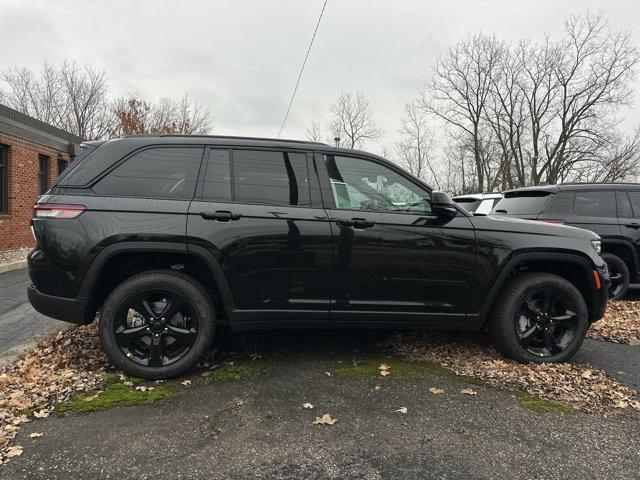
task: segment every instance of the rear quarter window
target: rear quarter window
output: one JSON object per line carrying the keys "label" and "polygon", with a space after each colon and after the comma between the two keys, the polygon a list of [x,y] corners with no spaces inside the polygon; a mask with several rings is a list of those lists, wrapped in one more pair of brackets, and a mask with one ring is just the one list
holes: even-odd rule
{"label": "rear quarter window", "polygon": [[616,206],[615,191],[576,191],[574,197],[573,210],[574,214],[582,216],[601,217],[616,217]]}
{"label": "rear quarter window", "polygon": [[203,147],[177,147],[165,146],[147,148],[134,154],[107,174],[92,187],[93,191],[99,194],[108,196],[173,199],[189,199],[193,197],[203,151]]}
{"label": "rear quarter window", "polygon": [[550,192],[540,191],[531,191],[529,192],[519,192],[507,193],[495,206],[493,212],[512,215],[536,215],[544,211],[548,202],[552,196]]}

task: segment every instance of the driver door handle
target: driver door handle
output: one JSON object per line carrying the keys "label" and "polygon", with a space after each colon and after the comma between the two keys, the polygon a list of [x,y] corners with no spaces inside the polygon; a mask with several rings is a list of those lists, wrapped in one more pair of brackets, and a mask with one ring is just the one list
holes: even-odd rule
{"label": "driver door handle", "polygon": [[240,219],[242,215],[231,212],[231,211],[218,210],[214,212],[201,211],[200,215],[203,219],[210,220],[214,220],[220,222],[225,222],[234,221]]}
{"label": "driver door handle", "polygon": [[632,222],[634,223],[625,224],[625,227],[635,229],[640,229],[640,223],[636,222]]}
{"label": "driver door handle", "polygon": [[364,229],[373,227],[376,223],[363,218],[354,218],[350,220],[344,219],[338,219],[337,222],[339,225],[347,227],[352,227],[355,229],[363,230]]}

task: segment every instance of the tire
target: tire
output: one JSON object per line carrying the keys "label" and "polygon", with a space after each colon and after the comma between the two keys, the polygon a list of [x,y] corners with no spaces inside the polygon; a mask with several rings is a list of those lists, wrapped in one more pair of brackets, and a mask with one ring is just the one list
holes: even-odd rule
{"label": "tire", "polygon": [[[608,300],[618,300],[624,297],[628,289],[630,281],[630,272],[625,262],[619,257],[611,253],[603,253],[601,256],[606,263],[612,280],[609,286],[608,293],[609,295]],[[616,277],[615,281],[613,277]]]}
{"label": "tire", "polygon": [[[199,283],[184,273],[168,270],[156,270],[138,274],[128,279],[113,290],[104,303],[99,322],[99,334],[102,345],[112,364],[132,376],[155,380],[172,378],[188,372],[198,361],[203,353],[211,347],[215,329],[215,310],[209,294]],[[168,320],[160,319],[160,311],[167,311]],[[147,298],[161,298],[158,302],[138,299]],[[169,302],[173,302],[175,313],[169,311]],[[139,309],[130,308],[131,304],[141,305]],[[176,351],[173,359],[169,354],[170,350]],[[145,346],[148,358],[144,364]],[[129,337],[129,332],[133,332],[136,337]],[[139,322],[130,326],[131,321]],[[183,325],[175,325],[180,320]]]}
{"label": "tire", "polygon": [[[552,274],[537,272],[519,274],[504,287],[494,306],[489,326],[490,334],[497,348],[506,356],[522,363],[563,362],[572,357],[582,344],[589,325],[587,307],[584,299],[575,286],[563,278]],[[542,304],[547,293],[558,298],[555,309],[565,306],[564,314],[557,314],[544,320],[537,316],[540,323],[530,321],[532,308],[527,307],[538,301]],[[546,349],[547,336],[550,332],[553,335],[562,335],[562,341],[555,346],[562,350]],[[572,328],[561,326],[559,321],[566,322],[570,316]],[[525,322],[531,326],[524,326],[520,338],[517,330]],[[541,314],[543,307],[532,309]],[[548,355],[537,351],[548,350]],[[528,342],[524,340],[528,332],[534,332],[527,336]],[[529,342],[533,344],[526,347],[522,345]],[[557,319],[549,324],[549,318]],[[543,345],[538,347],[533,341]],[[535,354],[530,350],[536,350]]]}

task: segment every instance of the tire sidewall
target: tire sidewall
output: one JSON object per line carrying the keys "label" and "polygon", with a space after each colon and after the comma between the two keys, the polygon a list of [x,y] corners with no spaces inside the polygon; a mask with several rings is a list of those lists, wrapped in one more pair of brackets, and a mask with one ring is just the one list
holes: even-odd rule
{"label": "tire sidewall", "polygon": [[[163,271],[153,271],[140,274],[130,278],[114,289],[105,302],[100,316],[99,327],[99,332],[102,345],[112,363],[130,375],[148,379],[163,379],[178,376],[192,368],[199,359],[204,351],[209,348],[212,342],[215,327],[213,306],[205,290],[189,277],[179,272]],[[139,364],[129,359],[117,344],[115,336],[115,325],[117,312],[121,307],[122,303],[134,295],[149,288],[158,288],[176,293],[184,297],[196,310],[198,319],[197,336],[195,343],[187,353],[174,363],[160,367],[150,367]]]}
{"label": "tire sidewall", "polygon": [[[544,363],[562,362],[572,357],[582,344],[589,326],[587,307],[581,294],[570,282],[558,277],[538,278],[529,282],[522,282],[515,291],[514,300],[507,307],[504,312],[505,318],[500,320],[505,323],[501,326],[509,331],[505,339],[509,344],[509,349],[516,354],[517,359],[525,362]],[[517,335],[515,318],[525,298],[532,293],[545,288],[560,290],[570,298],[576,306],[578,318],[578,324],[574,336],[568,346],[561,352],[555,355],[541,357],[526,350],[520,343]]]}
{"label": "tire sidewall", "polygon": [[609,264],[617,264],[617,268],[623,275],[623,279],[624,283],[623,287],[619,293],[615,297],[611,297],[607,300],[618,300],[624,297],[628,289],[630,281],[630,273],[627,265],[621,258],[614,254],[608,253],[603,253],[602,257],[610,271]]}

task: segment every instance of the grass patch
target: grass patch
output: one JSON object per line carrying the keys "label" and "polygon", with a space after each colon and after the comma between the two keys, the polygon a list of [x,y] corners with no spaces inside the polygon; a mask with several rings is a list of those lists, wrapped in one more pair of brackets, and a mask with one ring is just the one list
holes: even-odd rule
{"label": "grass patch", "polygon": [[88,393],[80,394],[73,397],[70,401],[55,405],[55,411],[59,413],[63,413],[71,411],[86,413],[109,409],[118,406],[128,406],[146,404],[173,398],[175,394],[169,387],[165,386],[154,387],[153,390],[139,391],[116,381],[115,383],[110,378],[104,391],[96,394]]}
{"label": "grass patch", "polygon": [[27,409],[20,410],[17,415],[20,416],[24,415],[28,418],[32,418],[34,417],[34,413],[36,409],[32,408],[25,408]]}
{"label": "grass patch", "polygon": [[249,362],[235,363],[233,365],[229,364],[224,364],[215,369],[210,371],[207,376],[208,380],[216,382],[225,382],[244,379],[255,375],[267,369],[267,365],[261,361],[253,361]]}
{"label": "grass patch", "polygon": [[348,365],[342,364],[333,369],[334,375],[340,378],[351,379],[366,379],[381,378],[380,373],[379,366],[384,363],[390,366],[390,373],[389,378],[396,378],[413,380],[423,378],[429,375],[451,379],[463,383],[478,386],[486,386],[485,382],[473,377],[462,375],[458,375],[453,371],[434,362],[422,361],[402,361],[394,359],[386,359],[382,360],[370,360],[353,363]]}
{"label": "grass patch", "polygon": [[572,407],[547,400],[541,398],[523,391],[510,391],[509,393],[515,396],[518,400],[520,406],[537,414],[545,414],[549,413],[566,414],[572,412]]}

